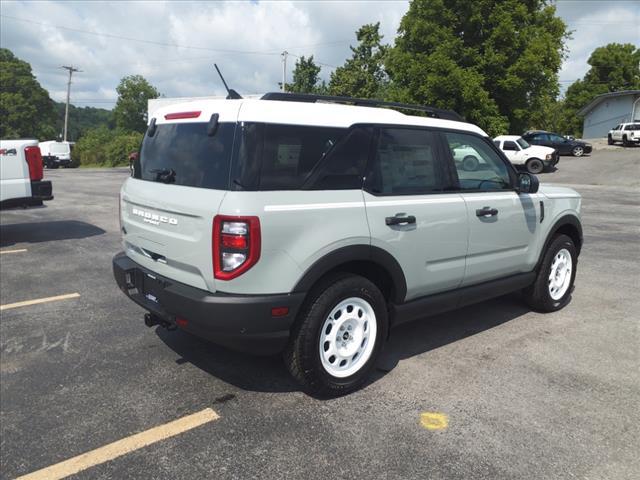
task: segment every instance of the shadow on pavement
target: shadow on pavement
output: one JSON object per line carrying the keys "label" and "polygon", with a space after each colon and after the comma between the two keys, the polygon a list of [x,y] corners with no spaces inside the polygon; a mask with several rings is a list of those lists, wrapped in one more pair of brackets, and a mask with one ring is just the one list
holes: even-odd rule
{"label": "shadow on pavement", "polygon": [[[368,384],[374,383],[395,368],[400,361],[438,348],[488,330],[521,316],[530,311],[516,293],[461,309],[408,323],[392,330],[388,341]],[[287,392],[300,390],[299,386],[292,380],[280,356],[260,357],[234,352],[212,344],[179,330],[170,332],[162,328],[157,328],[156,333],[163,342],[182,357],[178,363],[188,362],[213,376],[244,390],[262,392]]]}
{"label": "shadow on pavement", "polygon": [[3,224],[0,228],[0,246],[3,247],[14,245],[20,243],[37,243],[53,241],[85,238],[105,234],[104,230],[91,224],[85,222],[73,220],[64,220],[62,221],[56,221],[10,224]]}

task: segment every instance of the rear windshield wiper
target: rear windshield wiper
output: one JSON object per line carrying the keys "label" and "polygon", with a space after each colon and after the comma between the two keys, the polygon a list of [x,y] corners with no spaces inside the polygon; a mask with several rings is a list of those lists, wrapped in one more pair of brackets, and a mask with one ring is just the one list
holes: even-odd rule
{"label": "rear windshield wiper", "polygon": [[155,181],[159,182],[168,183],[173,183],[175,180],[176,172],[172,169],[165,168],[163,169],[153,169],[149,172],[157,175]]}

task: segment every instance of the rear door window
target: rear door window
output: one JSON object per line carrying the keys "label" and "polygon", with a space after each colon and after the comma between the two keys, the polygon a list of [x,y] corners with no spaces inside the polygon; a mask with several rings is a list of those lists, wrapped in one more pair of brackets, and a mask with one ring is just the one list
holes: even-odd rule
{"label": "rear door window", "polygon": [[355,127],[340,141],[334,146],[323,161],[319,164],[305,184],[305,188],[320,190],[330,190],[361,189],[363,177],[369,153],[373,131],[373,127]]}
{"label": "rear door window", "polygon": [[342,128],[265,124],[264,129],[264,142],[260,172],[259,190],[285,190],[300,189],[310,175],[315,166],[326,156],[333,147],[346,133],[346,129]]}
{"label": "rear door window", "polygon": [[213,136],[207,136],[207,123],[173,123],[157,125],[153,137],[146,134],[142,144],[139,157],[134,164],[134,177],[138,179],[194,187],[226,190],[229,184],[229,172],[234,139],[235,123],[221,123]]}

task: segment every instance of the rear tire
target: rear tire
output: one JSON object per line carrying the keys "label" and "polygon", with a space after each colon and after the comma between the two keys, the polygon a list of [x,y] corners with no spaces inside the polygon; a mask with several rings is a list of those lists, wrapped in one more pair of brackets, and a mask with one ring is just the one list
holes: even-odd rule
{"label": "rear tire", "polygon": [[568,304],[571,298],[577,267],[577,250],[571,238],[561,234],[553,238],[545,253],[534,283],[523,291],[525,301],[533,310],[545,313],[559,310]]}
{"label": "rear tire", "polygon": [[626,134],[624,137],[623,135],[623,139],[622,144],[623,142],[623,147],[629,147],[630,145],[628,141]]}
{"label": "rear tire", "polygon": [[283,357],[291,374],[302,386],[305,391],[313,395],[328,397],[347,394],[362,386],[376,362],[387,336],[388,320],[386,301],[379,289],[368,279],[355,275],[343,273],[327,277],[312,289],[299,314]]}
{"label": "rear tire", "polygon": [[527,161],[525,166],[526,166],[527,171],[532,174],[537,174],[542,173],[544,169],[544,165],[542,161],[541,160],[536,158],[532,158]]}

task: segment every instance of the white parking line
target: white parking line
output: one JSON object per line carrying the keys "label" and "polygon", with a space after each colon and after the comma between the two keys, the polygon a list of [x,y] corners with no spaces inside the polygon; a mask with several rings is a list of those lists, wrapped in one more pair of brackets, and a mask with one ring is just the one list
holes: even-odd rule
{"label": "white parking line", "polygon": [[70,293],[72,294],[67,294],[37,299],[18,302],[12,303],[10,304],[0,305],[0,311],[38,304],[51,302],[58,301],[80,297],[80,293]]}
{"label": "white parking line", "polygon": [[209,407],[201,411],[133,435],[64,461],[20,477],[15,480],[55,480],[64,478],[89,468],[106,462],[136,450],[195,428],[218,419],[219,415]]}
{"label": "white parking line", "polygon": [[3,254],[22,253],[27,251],[27,249],[14,249],[12,250],[0,250],[0,255]]}

